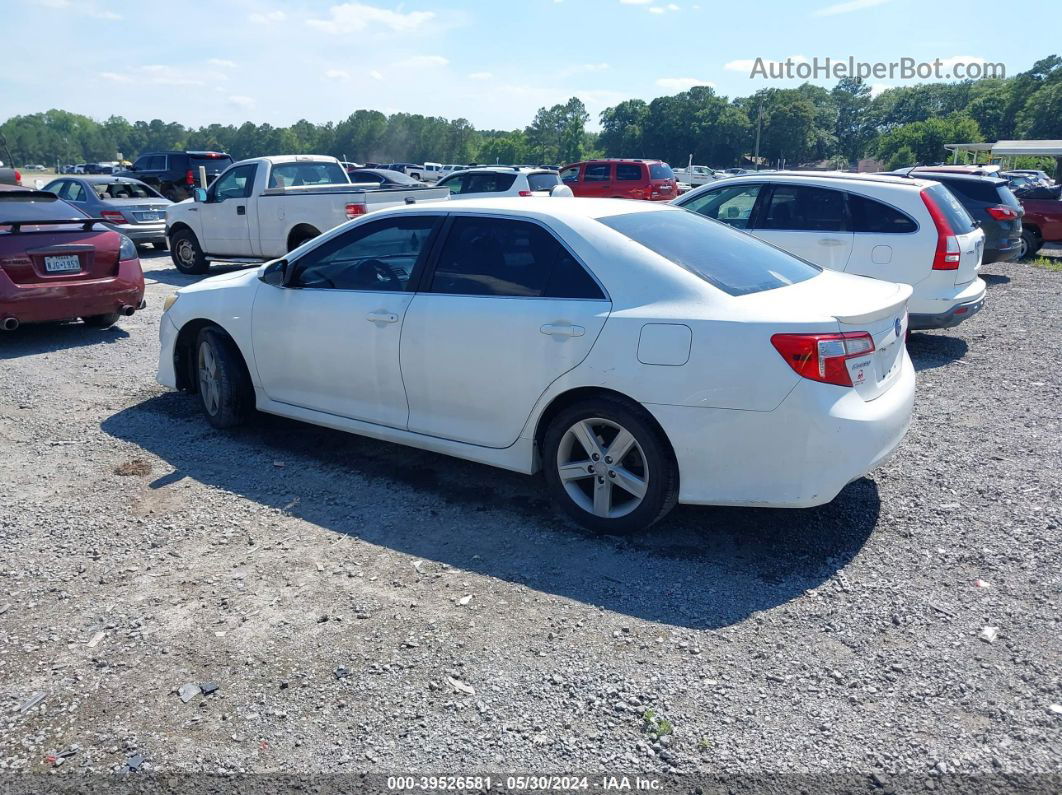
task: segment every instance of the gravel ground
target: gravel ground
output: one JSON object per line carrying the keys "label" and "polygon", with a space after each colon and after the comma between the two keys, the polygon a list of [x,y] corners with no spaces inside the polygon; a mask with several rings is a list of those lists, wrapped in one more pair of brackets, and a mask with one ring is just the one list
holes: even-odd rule
{"label": "gravel ground", "polygon": [[162,297],[186,282],[163,256],[145,258],[150,308],[104,332],[74,325],[24,328],[0,339],[0,483],[0,769],[68,776],[87,771],[313,773],[369,771],[451,773],[491,770],[853,774],[880,788],[896,777],[936,785],[954,774],[1062,774],[1059,602],[1062,525],[1062,274],[1018,264],[989,265],[987,309],[956,330],[913,335],[909,348],[920,374],[915,421],[896,459],[822,508],[799,511],[680,508],[650,533],[624,540],[595,538],[565,525],[549,508],[539,480],[266,416],[235,435],[211,430],[193,401],[154,384]]}

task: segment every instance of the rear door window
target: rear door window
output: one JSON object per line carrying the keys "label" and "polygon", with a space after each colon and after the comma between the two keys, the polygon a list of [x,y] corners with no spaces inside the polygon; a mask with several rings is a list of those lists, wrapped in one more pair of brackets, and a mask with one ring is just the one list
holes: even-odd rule
{"label": "rear door window", "polygon": [[740,229],[748,228],[761,186],[757,184],[742,184],[715,188],[700,195],[686,203],[682,204],[684,208]]}
{"label": "rear door window", "polygon": [[638,164],[617,164],[616,169],[616,177],[617,181],[639,181],[643,179],[642,166]]}
{"label": "rear door window", "polygon": [[579,169],[578,165],[563,169],[559,174],[560,178],[563,182],[577,182],[579,175]]}
{"label": "rear door window", "polygon": [[455,295],[603,299],[604,295],[595,281],[551,233],[539,225],[523,221],[488,218],[457,217],[454,221],[441,252],[431,281],[430,292]]}
{"label": "rear door window", "polygon": [[465,175],[464,188],[462,192],[467,193],[481,193],[504,192],[510,189],[515,181],[516,173],[483,172],[485,173],[470,173]]}
{"label": "rear door window", "polygon": [[894,208],[872,199],[854,194],[849,194],[848,203],[852,224],[852,231],[863,233],[905,233],[917,231],[917,224],[906,214]]}
{"label": "rear door window", "polygon": [[585,166],[583,182],[598,182],[609,181],[610,175],[611,165],[606,163],[601,164],[589,164]]}
{"label": "rear door window", "polygon": [[715,222],[697,213],[667,209],[653,212],[642,211],[600,218],[599,222],[690,272],[730,295],[737,296],[783,287],[809,279],[820,273],[821,269],[751,236]]}
{"label": "rear door window", "polygon": [[838,232],[845,230],[845,194],[839,191],[815,187],[780,184],[774,186],[763,220],[757,227],[765,229],[800,231]]}

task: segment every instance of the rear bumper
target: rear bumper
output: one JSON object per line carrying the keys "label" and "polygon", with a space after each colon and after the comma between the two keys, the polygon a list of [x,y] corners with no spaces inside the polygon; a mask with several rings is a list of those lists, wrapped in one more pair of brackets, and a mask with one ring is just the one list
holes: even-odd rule
{"label": "rear bumper", "polygon": [[119,264],[118,273],[114,277],[42,286],[38,284],[14,284],[0,270],[0,318],[15,317],[22,323],[51,322],[116,312],[126,306],[140,308],[144,298],[145,284],[139,260],[127,260]]}
{"label": "rear bumper", "polygon": [[999,241],[998,245],[992,248],[986,247],[983,253],[982,264],[987,264],[995,262],[1000,262],[1013,261],[1018,259],[1020,252],[1020,237],[1013,240]]}
{"label": "rear bumper", "polygon": [[166,226],[164,220],[157,223],[145,224],[104,224],[109,228],[128,237],[136,243],[143,243],[166,240]]}
{"label": "rear bumper", "polygon": [[979,311],[983,306],[986,290],[986,284],[982,278],[975,278],[972,282],[955,288],[954,294],[927,298],[922,297],[916,302],[913,298],[909,305],[909,329],[914,330],[941,329],[955,327]]}
{"label": "rear bumper", "polygon": [[864,401],[855,390],[801,380],[779,407],[770,412],[748,411],[657,405],[646,406],[665,430],[675,451],[680,471],[680,503],[800,508],[828,503],[849,483],[883,464],[895,451],[909,427],[914,403],[915,375],[911,362],[905,351],[900,375],[888,391],[872,401]]}

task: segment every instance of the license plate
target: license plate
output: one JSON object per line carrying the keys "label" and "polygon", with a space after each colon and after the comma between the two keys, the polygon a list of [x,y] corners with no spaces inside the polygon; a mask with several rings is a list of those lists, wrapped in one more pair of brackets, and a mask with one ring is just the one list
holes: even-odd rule
{"label": "license plate", "polygon": [[81,269],[80,262],[77,255],[54,255],[54,256],[44,256],[45,271],[50,273],[80,271]]}
{"label": "license plate", "polygon": [[134,214],[138,221],[144,222],[161,220],[162,217],[160,213],[154,212],[141,212]]}

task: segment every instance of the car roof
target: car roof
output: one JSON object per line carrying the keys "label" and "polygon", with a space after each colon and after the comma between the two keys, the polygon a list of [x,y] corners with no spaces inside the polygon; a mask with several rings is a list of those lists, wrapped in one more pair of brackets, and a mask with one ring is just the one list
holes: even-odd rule
{"label": "car roof", "polygon": [[859,173],[828,171],[762,171],[736,175],[709,183],[705,187],[754,178],[761,174],[767,180],[790,181],[816,181],[830,183],[842,183],[863,182],[875,184],[892,185],[905,188],[922,188],[930,186],[934,182],[930,179],[922,179],[895,174],[875,173]]}
{"label": "car roof", "polygon": [[478,214],[504,213],[508,215],[524,215],[530,217],[549,217],[561,219],[597,219],[626,214],[645,212],[678,211],[679,208],[660,202],[643,202],[618,199],[532,196],[528,197],[508,197],[469,199],[451,202],[434,202],[430,204],[411,204],[376,211],[373,215],[421,211],[456,213],[470,212]]}
{"label": "car roof", "polygon": [[894,172],[893,175],[908,179],[939,181],[945,180],[976,183],[987,182],[996,185],[1007,185],[1007,180],[994,176],[960,172],[932,172],[920,171],[912,173],[913,169],[907,169],[902,173]]}
{"label": "car roof", "polygon": [[517,166],[477,166],[473,167],[463,168],[454,171],[453,174],[457,174],[469,172],[500,173],[514,173],[519,174],[542,173],[556,173],[551,170],[543,167]]}

